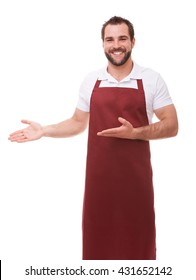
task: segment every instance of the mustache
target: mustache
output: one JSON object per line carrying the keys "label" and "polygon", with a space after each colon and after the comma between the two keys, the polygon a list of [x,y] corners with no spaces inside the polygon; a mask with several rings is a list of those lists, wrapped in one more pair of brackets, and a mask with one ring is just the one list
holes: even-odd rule
{"label": "mustache", "polygon": [[109,53],[118,52],[126,52],[126,49],[122,47],[118,47],[120,48],[113,48],[109,50]]}

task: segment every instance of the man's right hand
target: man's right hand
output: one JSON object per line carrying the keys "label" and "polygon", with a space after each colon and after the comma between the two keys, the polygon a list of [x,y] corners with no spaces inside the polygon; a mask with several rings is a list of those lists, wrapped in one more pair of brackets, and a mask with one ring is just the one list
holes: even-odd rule
{"label": "man's right hand", "polygon": [[43,127],[38,123],[32,121],[26,120],[22,120],[21,122],[25,124],[29,125],[29,126],[25,128],[14,132],[10,134],[9,138],[8,139],[12,142],[24,143],[24,142],[36,140],[40,139],[43,135]]}

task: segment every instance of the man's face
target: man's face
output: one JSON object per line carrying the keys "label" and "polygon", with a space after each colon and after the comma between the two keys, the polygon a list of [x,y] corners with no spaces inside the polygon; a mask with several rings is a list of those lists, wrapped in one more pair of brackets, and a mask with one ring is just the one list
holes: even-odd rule
{"label": "man's face", "polygon": [[105,33],[104,37],[103,46],[105,54],[110,63],[116,66],[120,66],[125,64],[131,56],[132,49],[134,45],[135,41],[135,39],[131,40],[129,35],[128,28],[126,24],[122,23],[123,24],[113,25],[107,25],[105,29]]}

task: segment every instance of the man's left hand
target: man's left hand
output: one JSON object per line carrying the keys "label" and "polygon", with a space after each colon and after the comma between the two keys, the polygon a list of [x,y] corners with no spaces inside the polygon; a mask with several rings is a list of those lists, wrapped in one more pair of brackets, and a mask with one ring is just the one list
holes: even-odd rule
{"label": "man's left hand", "polygon": [[123,118],[121,117],[119,117],[118,120],[122,125],[119,127],[108,129],[102,131],[97,133],[98,136],[112,137],[128,139],[133,139],[132,136],[134,128],[133,128],[132,124]]}

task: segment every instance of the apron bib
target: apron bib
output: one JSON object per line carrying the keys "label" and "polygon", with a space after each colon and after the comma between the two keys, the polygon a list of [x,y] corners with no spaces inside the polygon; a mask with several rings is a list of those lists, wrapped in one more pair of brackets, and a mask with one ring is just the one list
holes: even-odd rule
{"label": "apron bib", "polygon": [[97,136],[97,132],[101,131],[105,129],[120,126],[117,118],[122,117],[129,121],[134,127],[138,127],[148,125],[144,92],[142,80],[137,80],[138,89],[129,88],[107,87],[99,87],[100,81],[97,80],[92,93],[90,105],[90,113],[86,177],[83,212],[83,260],[156,260],[155,229],[154,196],[152,177],[152,171],[150,159],[150,154],[149,141],[123,139]]}

